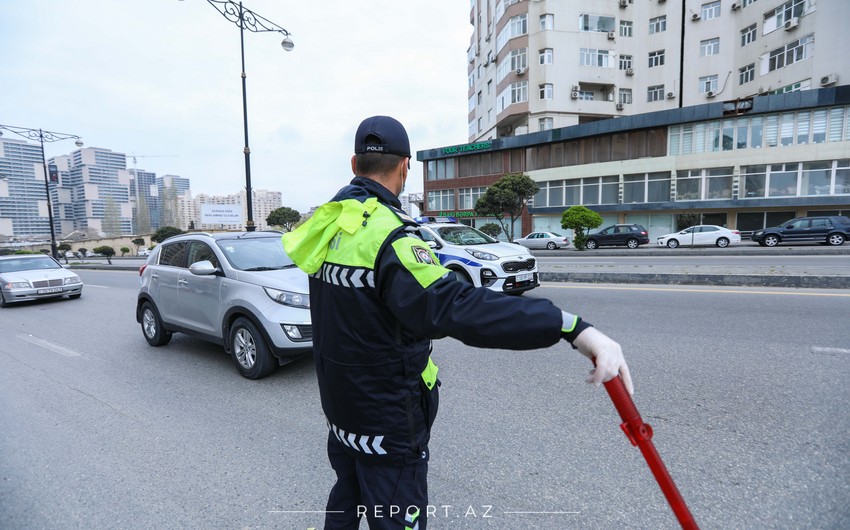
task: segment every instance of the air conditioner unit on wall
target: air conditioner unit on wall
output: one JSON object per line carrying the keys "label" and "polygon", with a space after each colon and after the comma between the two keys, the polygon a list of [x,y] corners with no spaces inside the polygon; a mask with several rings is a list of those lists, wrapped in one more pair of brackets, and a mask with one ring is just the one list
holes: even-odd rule
{"label": "air conditioner unit on wall", "polygon": [[615,32],[611,31],[607,33],[607,38],[610,40],[614,40],[616,35],[615,36]]}
{"label": "air conditioner unit on wall", "polygon": [[706,92],[706,98],[711,98],[715,97],[716,93],[714,91],[710,91]]}
{"label": "air conditioner unit on wall", "polygon": [[580,85],[572,85],[571,91],[576,91],[580,90]]}
{"label": "air conditioner unit on wall", "polygon": [[696,13],[695,12],[692,16],[692,21],[696,21],[700,20],[701,17],[700,14]]}
{"label": "air conditioner unit on wall", "polygon": [[526,72],[526,68],[517,68],[516,71],[516,75],[521,76],[525,74]]}
{"label": "air conditioner unit on wall", "polygon": [[628,6],[628,0],[619,0],[619,6],[622,8],[624,8]]}
{"label": "air conditioner unit on wall", "polygon": [[667,99],[674,99],[675,97],[675,96],[674,92],[668,92],[666,95]]}
{"label": "air conditioner unit on wall", "polygon": [[788,31],[795,29],[799,24],[799,18],[797,17],[792,17],[784,23],[784,28],[787,32]]}
{"label": "air conditioner unit on wall", "polygon": [[632,68],[627,68],[625,71],[626,75],[629,76],[633,76],[634,74],[634,69]]}
{"label": "air conditioner unit on wall", "polygon": [[838,75],[834,73],[822,77],[820,81],[821,86],[828,86],[836,84],[838,80]]}
{"label": "air conditioner unit on wall", "polygon": [[616,109],[619,110],[624,110],[624,104],[622,103],[617,103],[616,105]]}
{"label": "air conditioner unit on wall", "polygon": [[736,3],[734,3],[731,5],[731,9],[732,11],[736,11],[740,9],[741,8],[740,4]]}
{"label": "air conditioner unit on wall", "polygon": [[571,94],[571,99],[578,99],[579,95],[578,91],[572,91]]}

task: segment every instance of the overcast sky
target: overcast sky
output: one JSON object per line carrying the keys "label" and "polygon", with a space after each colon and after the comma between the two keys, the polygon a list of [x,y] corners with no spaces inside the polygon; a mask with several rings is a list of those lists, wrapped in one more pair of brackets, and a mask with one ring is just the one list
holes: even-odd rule
{"label": "overcast sky", "polygon": [[[0,123],[81,135],[86,145],[136,155],[139,169],[191,178],[192,193],[233,194],[245,188],[239,29],[204,0],[0,0]],[[244,6],[292,32],[295,50],[284,53],[277,33],[245,33],[245,43],[252,187],[283,192],[283,204],[303,212],[326,201],[349,179],[354,130],[363,118],[380,113],[394,116],[407,127],[413,151],[467,142],[466,51],[471,33],[467,0],[332,0],[328,1],[244,0]],[[45,145],[47,157],[70,153],[75,148],[71,140]],[[407,191],[423,190],[421,163],[414,163]]]}

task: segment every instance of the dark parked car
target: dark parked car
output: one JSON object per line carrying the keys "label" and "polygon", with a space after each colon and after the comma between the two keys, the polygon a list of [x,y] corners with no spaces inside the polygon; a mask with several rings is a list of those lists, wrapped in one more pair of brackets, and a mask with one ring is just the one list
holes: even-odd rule
{"label": "dark parked car", "polygon": [[771,227],[755,231],[750,238],[762,246],[774,247],[782,242],[812,242],[837,246],[842,245],[850,236],[850,219],[846,216],[816,216],[814,217],[801,217],[793,219],[777,227]]}
{"label": "dark parked car", "polygon": [[643,244],[649,244],[649,239],[648,232],[642,225],[636,224],[616,224],[604,228],[594,233],[588,235],[585,244],[585,248],[592,250],[602,246],[626,246],[633,249]]}

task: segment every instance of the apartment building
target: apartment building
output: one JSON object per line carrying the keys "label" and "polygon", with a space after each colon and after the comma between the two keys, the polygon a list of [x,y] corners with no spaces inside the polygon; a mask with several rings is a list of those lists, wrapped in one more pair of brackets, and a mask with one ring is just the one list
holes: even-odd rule
{"label": "apartment building", "polygon": [[[236,194],[221,196],[216,196],[205,194],[199,194],[193,200],[193,209],[195,213],[194,226],[201,230],[207,230],[218,229],[239,231],[244,230],[247,219],[247,209],[246,192],[243,190]],[[274,229],[266,223],[266,219],[272,211],[283,206],[282,193],[263,189],[252,189],[253,200],[252,209],[255,230],[263,230]],[[242,222],[231,224],[216,224],[212,225],[201,223],[201,204],[234,205],[241,205],[242,213]]]}
{"label": "apartment building", "polygon": [[726,100],[755,95],[833,86],[850,75],[850,64],[827,53],[814,54],[815,40],[840,48],[850,42],[841,22],[850,18],[850,3],[819,0],[679,0],[593,0],[578,2],[546,0],[470,0],[470,19],[473,29],[468,50],[468,141],[473,142],[563,127],[619,116],[647,113],[708,103],[715,98]]}
{"label": "apartment building", "polygon": [[[473,226],[492,221],[475,213],[475,203],[502,174],[520,172],[530,175],[542,187],[516,231],[560,230],[560,214],[571,205],[584,204],[602,214],[606,222],[638,222],[647,225],[653,237],[691,223],[714,223],[749,231],[813,212],[847,212],[850,208],[850,88],[840,83],[850,79],[850,62],[836,59],[830,48],[846,49],[850,39],[841,27],[850,14],[850,2],[788,0],[642,1],[615,0],[581,2],[472,0],[471,9],[469,143],[423,150],[416,157],[425,164],[425,215],[456,215]],[[814,42],[829,42],[815,51]]]}

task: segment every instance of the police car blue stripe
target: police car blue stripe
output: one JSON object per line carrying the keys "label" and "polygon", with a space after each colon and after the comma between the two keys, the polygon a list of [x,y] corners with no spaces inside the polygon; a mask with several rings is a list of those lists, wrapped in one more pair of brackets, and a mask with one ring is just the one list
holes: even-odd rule
{"label": "police car blue stripe", "polygon": [[437,253],[436,255],[440,261],[441,265],[445,265],[449,261],[458,261],[467,265],[475,267],[482,267],[483,265],[479,263],[463,257],[452,255]]}

